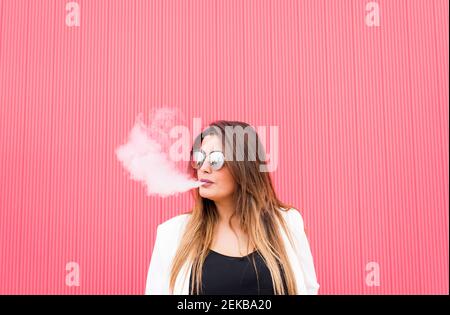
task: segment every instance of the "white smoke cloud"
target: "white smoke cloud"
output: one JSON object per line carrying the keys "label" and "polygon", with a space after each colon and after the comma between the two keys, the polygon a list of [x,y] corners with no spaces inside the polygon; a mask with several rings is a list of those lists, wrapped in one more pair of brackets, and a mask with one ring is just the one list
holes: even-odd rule
{"label": "white smoke cloud", "polygon": [[129,133],[128,142],[118,147],[115,151],[117,157],[124,167],[130,174],[130,179],[141,182],[146,186],[148,195],[156,195],[162,197],[166,197],[187,191],[198,187],[204,184],[192,178],[186,173],[180,172],[177,167],[176,163],[170,160],[168,152],[170,143],[169,131],[175,125],[176,111],[172,109],[164,108],[156,111],[151,122],[148,127],[143,123],[141,114],[137,117],[137,121]]}

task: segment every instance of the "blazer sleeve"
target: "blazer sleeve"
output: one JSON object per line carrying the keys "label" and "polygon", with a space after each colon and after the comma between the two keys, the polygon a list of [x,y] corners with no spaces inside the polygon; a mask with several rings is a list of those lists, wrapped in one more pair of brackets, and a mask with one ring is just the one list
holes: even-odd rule
{"label": "blazer sleeve", "polygon": [[169,294],[168,282],[169,280],[169,274],[168,265],[165,260],[164,246],[164,242],[162,230],[160,224],[157,229],[156,238],[149,267],[147,276],[145,294],[148,295],[165,295]]}
{"label": "blazer sleeve", "polygon": [[308,294],[313,295],[317,295],[320,286],[317,280],[313,259],[309,243],[305,232],[303,219],[299,211],[293,208],[290,212],[292,212],[291,217],[294,224],[293,233],[295,240],[296,244],[298,247],[297,251],[302,269],[303,269],[306,289]]}

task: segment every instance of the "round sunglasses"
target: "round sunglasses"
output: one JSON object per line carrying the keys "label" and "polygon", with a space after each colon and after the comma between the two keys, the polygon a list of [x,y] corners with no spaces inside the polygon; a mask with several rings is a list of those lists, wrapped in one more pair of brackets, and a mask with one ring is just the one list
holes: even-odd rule
{"label": "round sunglasses", "polygon": [[194,152],[193,150],[191,164],[194,169],[200,169],[202,166],[207,157],[208,157],[208,162],[213,170],[217,171],[223,167],[225,161],[225,157],[222,151],[211,151],[208,156],[203,150],[195,150]]}

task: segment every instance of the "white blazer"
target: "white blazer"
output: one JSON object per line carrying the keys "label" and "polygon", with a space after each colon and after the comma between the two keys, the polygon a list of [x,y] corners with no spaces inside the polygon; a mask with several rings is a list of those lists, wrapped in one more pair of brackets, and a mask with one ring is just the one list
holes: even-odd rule
{"label": "white blazer", "polygon": [[[158,225],[157,230],[156,239],[147,275],[145,294],[150,295],[169,295],[169,281],[171,264],[181,239],[185,226],[188,221],[190,214],[181,214],[170,219]],[[290,243],[284,230],[279,226],[287,253],[295,278],[298,294],[309,294],[313,295],[317,294],[320,286],[317,281],[313,260],[308,240],[304,231],[304,224],[303,219],[298,210],[292,208],[287,211],[281,211],[292,234],[294,247]],[[189,295],[189,281],[192,264],[185,262],[176,278],[173,295]]]}

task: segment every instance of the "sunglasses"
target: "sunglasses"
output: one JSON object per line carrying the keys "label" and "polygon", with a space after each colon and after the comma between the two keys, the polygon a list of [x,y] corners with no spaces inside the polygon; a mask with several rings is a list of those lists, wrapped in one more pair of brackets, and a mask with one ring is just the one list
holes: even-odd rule
{"label": "sunglasses", "polygon": [[192,154],[191,164],[194,169],[200,169],[202,166],[207,157],[208,157],[208,162],[213,170],[217,171],[223,167],[225,161],[225,157],[222,151],[211,151],[208,156],[203,150],[195,150]]}

